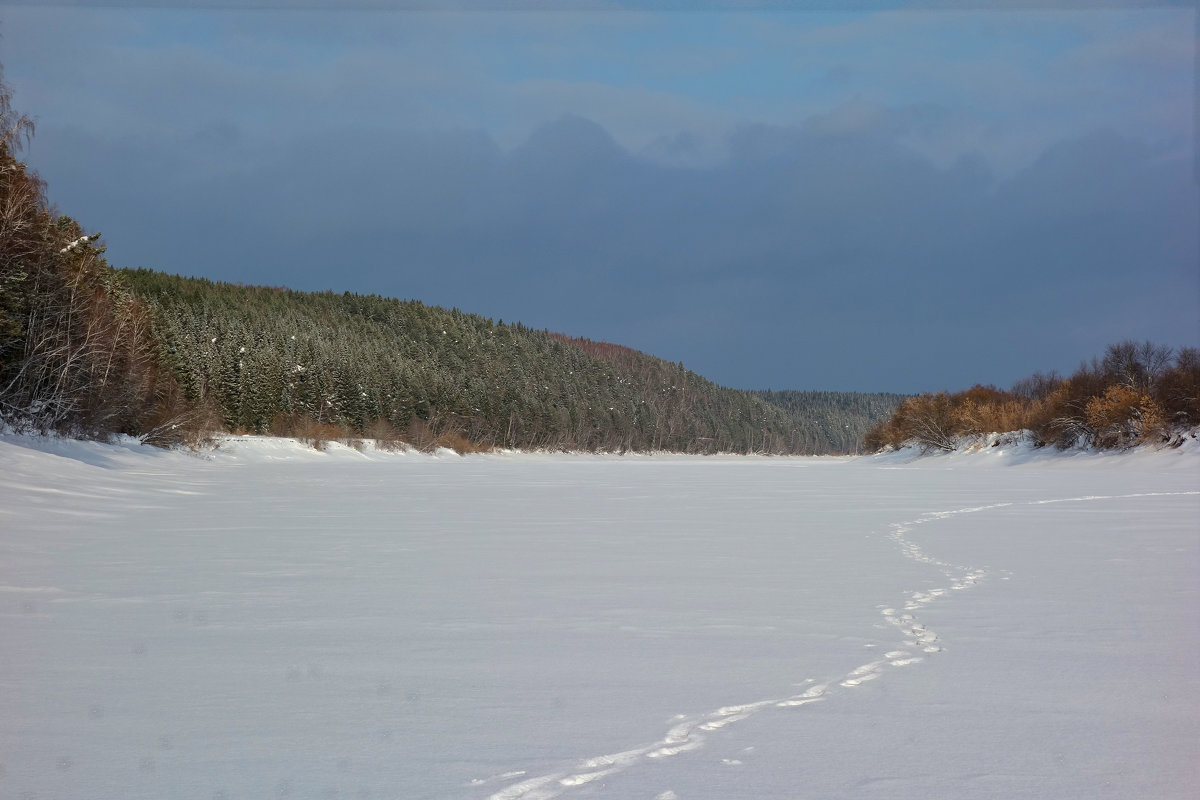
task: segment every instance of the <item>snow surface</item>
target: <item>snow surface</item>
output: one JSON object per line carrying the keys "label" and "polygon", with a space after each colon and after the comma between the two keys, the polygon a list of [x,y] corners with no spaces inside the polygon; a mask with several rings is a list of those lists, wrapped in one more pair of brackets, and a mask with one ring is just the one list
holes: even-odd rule
{"label": "snow surface", "polygon": [[111,799],[366,798],[496,800],[599,797],[668,800],[839,798],[1191,798],[1200,782],[1200,449],[1064,456],[1017,447],[915,459],[908,453],[859,459],[359,453],[339,445],[322,454],[282,440],[231,439],[207,458],[143,448],[3,436],[0,440],[0,797]]}

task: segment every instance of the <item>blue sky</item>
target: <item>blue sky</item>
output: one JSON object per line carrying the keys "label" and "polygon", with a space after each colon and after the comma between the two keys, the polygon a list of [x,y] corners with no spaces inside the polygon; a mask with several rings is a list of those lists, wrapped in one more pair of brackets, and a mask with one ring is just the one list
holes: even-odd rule
{"label": "blue sky", "polygon": [[1200,280],[1194,119],[1196,14],[1187,4],[1131,4],[1089,12],[1027,2],[1021,11],[944,10],[862,2],[854,12],[798,11],[795,3],[759,4],[782,10],[678,12],[659,2],[628,13],[584,2],[584,10],[546,13],[506,4],[494,11],[427,12],[384,2],[385,12],[266,2],[242,11],[86,3],[0,5],[0,58],[17,107],[36,117],[39,132],[24,156],[43,176],[59,209],[104,234],[113,263],[234,281],[405,297],[645,349],[733,387],[917,391],[1011,382],[1039,368],[1069,371],[1112,341],[1129,338],[1200,345]]}

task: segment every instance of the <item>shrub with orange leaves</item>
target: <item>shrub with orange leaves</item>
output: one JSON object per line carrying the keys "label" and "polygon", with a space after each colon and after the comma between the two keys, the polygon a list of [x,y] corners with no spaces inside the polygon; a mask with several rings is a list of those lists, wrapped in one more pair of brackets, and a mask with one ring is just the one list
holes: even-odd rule
{"label": "shrub with orange leaves", "polygon": [[1092,398],[1086,405],[1086,422],[1095,432],[1096,442],[1099,446],[1120,448],[1134,445],[1164,441],[1168,438],[1165,416],[1160,406],[1146,393],[1122,384],[1109,386],[1103,395]]}

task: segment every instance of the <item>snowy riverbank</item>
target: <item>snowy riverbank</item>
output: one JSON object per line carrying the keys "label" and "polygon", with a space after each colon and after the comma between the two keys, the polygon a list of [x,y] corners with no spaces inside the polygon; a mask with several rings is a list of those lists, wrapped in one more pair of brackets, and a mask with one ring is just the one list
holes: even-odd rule
{"label": "snowy riverbank", "polygon": [[1196,448],[1100,454],[998,448],[913,459],[909,454],[848,458],[394,454],[334,445],[322,453],[285,440],[233,438],[209,454],[4,436],[0,452],[0,796],[126,798],[374,798],[498,800],[592,797],[664,799],[941,797],[1184,798],[1199,780],[1200,635],[1193,621],[1200,570],[1200,463]]}

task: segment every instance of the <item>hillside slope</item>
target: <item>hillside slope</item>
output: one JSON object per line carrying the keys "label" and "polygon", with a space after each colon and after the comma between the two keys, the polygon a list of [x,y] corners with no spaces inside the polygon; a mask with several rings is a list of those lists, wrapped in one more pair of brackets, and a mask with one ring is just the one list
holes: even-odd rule
{"label": "hillside slope", "polygon": [[750,393],[721,387],[678,365],[621,347],[621,359],[591,353],[600,345],[419,303],[345,293],[306,293],[276,288],[239,286],[139,269],[122,271],[125,282],[153,310],[155,339],[191,404],[214,409],[228,430],[296,435],[312,425],[331,426],[361,435],[422,441],[466,441],[478,446],[597,450],[669,450],[683,452],[828,452],[831,448],[804,437],[794,415]]}
{"label": "hillside slope", "polygon": [[445,444],[460,449],[499,447],[624,451],[811,453],[851,449],[843,439],[826,436],[804,412],[772,404],[750,393],[720,387],[682,367],[630,349],[552,334],[411,301],[213,283],[145,270],[114,270],[98,237],[51,206],[40,178],[16,157],[32,130],[32,120],[11,109],[11,94],[0,76],[0,425],[98,439],[125,433],[159,445],[195,440],[220,429],[299,436],[318,444],[330,438],[374,437],[386,446],[403,441],[423,449]]}
{"label": "hillside slope", "polygon": [[753,393],[771,404],[782,409],[790,415],[797,430],[797,441],[806,452],[823,453],[858,453],[863,447],[864,438],[871,429],[891,416],[908,396],[900,394],[821,391],[782,391],[766,390]]}

